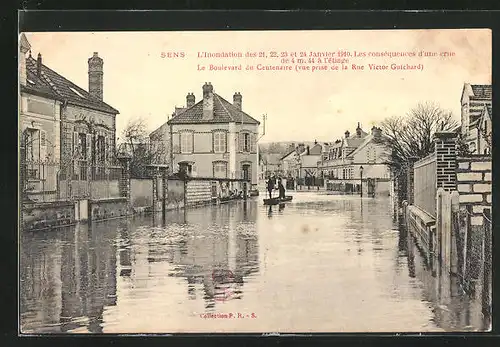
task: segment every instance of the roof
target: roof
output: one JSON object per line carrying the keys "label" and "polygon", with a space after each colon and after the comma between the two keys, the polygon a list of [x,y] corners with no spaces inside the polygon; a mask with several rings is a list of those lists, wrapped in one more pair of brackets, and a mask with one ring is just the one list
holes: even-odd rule
{"label": "roof", "polygon": [[107,113],[116,114],[120,112],[109,105],[78,86],[66,78],[42,64],[41,73],[39,78],[35,78],[37,75],[37,60],[30,55],[26,60],[27,77],[35,83],[26,90],[44,91],[45,93],[50,88],[50,94],[71,104],[89,108]]}
{"label": "roof", "polygon": [[322,147],[320,143],[316,144],[312,147],[311,147],[309,151],[309,155],[321,155],[322,153]]}
{"label": "roof", "polygon": [[471,86],[474,96],[474,97],[484,99],[491,99],[492,97],[492,85],[485,85],[473,84]]}
{"label": "roof", "polygon": [[208,123],[225,123],[232,122],[248,124],[259,124],[261,123],[244,112],[239,110],[232,104],[217,94],[213,92],[214,102],[214,118],[209,120],[203,118],[203,100],[199,102],[175,116],[166,123],[171,124],[185,124]]}
{"label": "roof", "polygon": [[296,151],[296,149],[294,149],[288,152],[288,153],[281,157],[281,161],[282,160],[286,158],[292,154],[294,153],[298,153]]}
{"label": "roof", "polygon": [[26,70],[26,85],[21,85],[21,91],[40,95],[54,99],[58,100],[62,100],[62,97],[55,93],[47,82],[46,82],[41,78],[39,78],[36,74],[29,70]]}
{"label": "roof", "polygon": [[346,147],[357,147],[361,145],[365,140],[365,136],[361,137],[357,137],[350,137],[345,139]]}

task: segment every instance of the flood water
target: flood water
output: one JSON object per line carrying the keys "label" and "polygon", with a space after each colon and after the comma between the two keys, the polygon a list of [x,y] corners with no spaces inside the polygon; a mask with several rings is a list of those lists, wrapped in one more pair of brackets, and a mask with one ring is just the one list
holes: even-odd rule
{"label": "flood water", "polygon": [[311,192],[296,192],[292,203],[270,207],[262,205],[262,198],[166,213],[166,218],[140,217],[96,223],[90,228],[85,225],[48,232],[26,233],[21,234],[20,285],[21,333],[166,333],[189,332],[381,332],[477,331],[483,329],[480,305],[462,294],[454,279],[430,272],[413,239],[393,225],[389,198],[361,198],[357,196],[334,196]]}

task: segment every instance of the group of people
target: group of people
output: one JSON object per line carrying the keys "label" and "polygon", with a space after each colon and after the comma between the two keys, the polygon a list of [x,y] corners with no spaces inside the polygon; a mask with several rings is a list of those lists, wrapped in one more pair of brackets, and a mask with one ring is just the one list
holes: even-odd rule
{"label": "group of people", "polygon": [[277,183],[279,194],[279,199],[281,199],[285,198],[285,188],[283,184],[282,185],[282,180],[280,176],[277,180],[275,176],[271,176],[268,178],[267,185],[267,189],[269,194],[269,198],[272,199],[272,193],[275,188]]}

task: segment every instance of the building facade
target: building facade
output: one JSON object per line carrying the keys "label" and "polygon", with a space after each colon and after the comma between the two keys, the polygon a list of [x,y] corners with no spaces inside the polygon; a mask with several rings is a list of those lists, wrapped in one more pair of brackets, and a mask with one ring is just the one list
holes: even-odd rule
{"label": "building facade", "polygon": [[358,124],[355,137],[351,137],[349,132],[347,131],[343,140],[337,140],[330,148],[329,158],[322,163],[323,176],[327,178],[326,184],[328,189],[346,192],[358,192],[362,189],[364,194],[371,195],[389,195],[390,189],[390,169],[387,162],[390,152],[383,143],[381,128],[373,127],[370,134],[365,133]]}
{"label": "building facade", "polygon": [[[110,170],[115,163],[115,155],[116,115],[120,112],[103,101],[103,61],[96,52],[88,59],[89,91],[85,90],[43,64],[42,55],[38,54],[36,60],[32,57],[28,41],[23,33],[21,37],[20,82],[20,129],[29,139],[24,143],[29,143],[24,152],[25,159],[28,163],[27,176],[36,177],[45,184],[44,191],[52,195],[52,191],[61,188],[48,183],[57,181],[58,186],[63,181],[78,181],[99,180],[109,178]],[[29,168],[29,162],[33,159],[48,163],[45,172]]]}
{"label": "building facade", "polygon": [[175,111],[172,118],[149,135],[152,142],[163,143],[167,146],[169,158],[164,159],[170,164],[172,173],[183,172],[190,176],[241,179],[249,179],[253,189],[257,189],[259,164],[257,143],[260,123],[242,110],[242,97],[241,93],[234,93],[232,104],[214,92],[212,83],[205,83],[202,88],[203,99],[196,104],[194,93],[189,93],[186,98],[186,107]]}
{"label": "building facade", "polygon": [[[473,154],[485,154],[489,151],[487,144],[489,142],[491,147],[491,135],[492,89],[492,85],[481,85],[465,83],[462,91],[461,102],[461,133],[462,137],[468,145],[469,151]],[[483,131],[486,126],[486,132]],[[489,130],[487,125],[490,125]]]}

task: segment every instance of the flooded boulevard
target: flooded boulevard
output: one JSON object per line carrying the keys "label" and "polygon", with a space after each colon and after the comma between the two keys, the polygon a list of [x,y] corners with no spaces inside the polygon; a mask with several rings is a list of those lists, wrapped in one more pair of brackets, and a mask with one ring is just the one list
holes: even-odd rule
{"label": "flooded boulevard", "polygon": [[412,238],[394,226],[389,198],[361,198],[357,196],[336,196],[305,192],[294,194],[294,202],[281,206],[266,207],[261,198],[167,213],[166,221],[149,217],[115,220],[53,231],[21,234],[20,299],[21,329],[23,333],[164,333],[187,332],[396,332],[462,331],[482,329],[480,305],[463,296],[453,278],[430,273]]}

